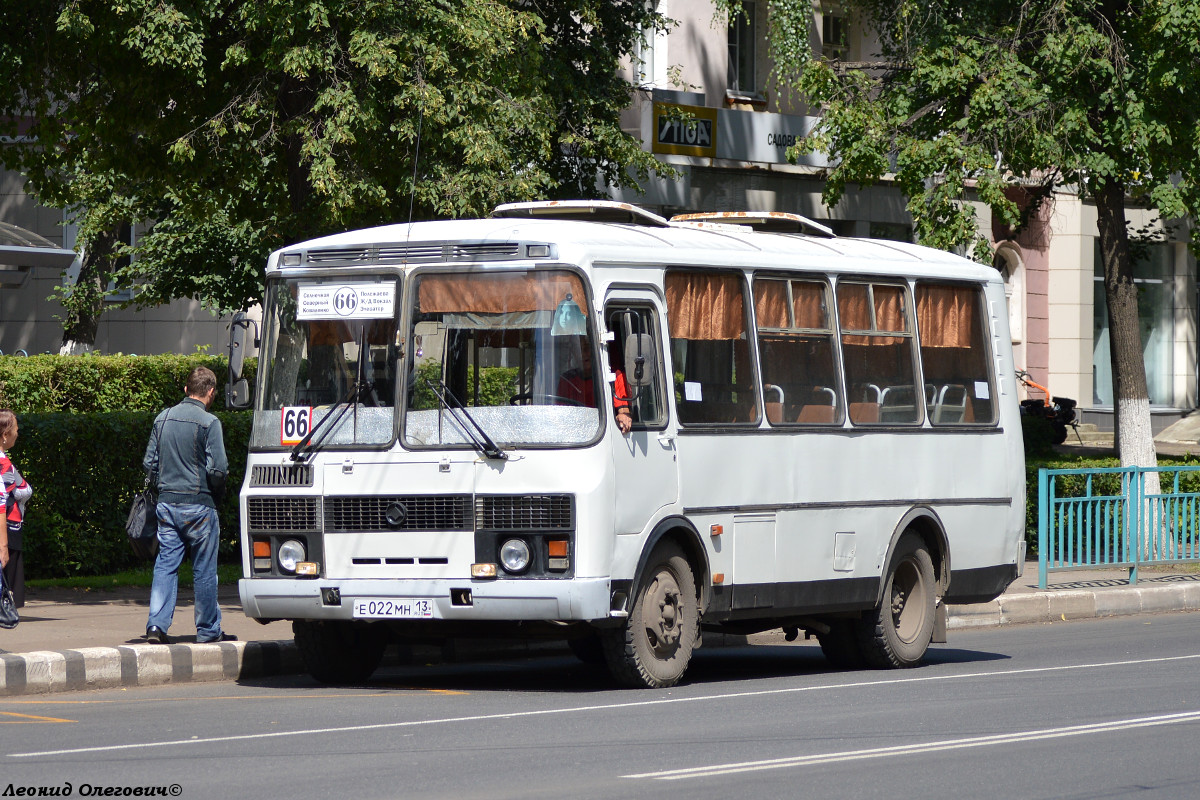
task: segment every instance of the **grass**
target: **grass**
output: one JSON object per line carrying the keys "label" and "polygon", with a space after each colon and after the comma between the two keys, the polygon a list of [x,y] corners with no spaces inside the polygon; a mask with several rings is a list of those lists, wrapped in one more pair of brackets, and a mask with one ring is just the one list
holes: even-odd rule
{"label": "grass", "polygon": [[[127,588],[150,588],[153,576],[153,564],[109,575],[27,579],[25,584],[32,589],[74,589],[82,591],[100,591]],[[242,577],[240,564],[219,564],[218,569],[218,584],[223,585],[234,585]],[[181,567],[179,573],[179,586],[186,588],[192,586],[193,576],[191,564],[185,562]]]}

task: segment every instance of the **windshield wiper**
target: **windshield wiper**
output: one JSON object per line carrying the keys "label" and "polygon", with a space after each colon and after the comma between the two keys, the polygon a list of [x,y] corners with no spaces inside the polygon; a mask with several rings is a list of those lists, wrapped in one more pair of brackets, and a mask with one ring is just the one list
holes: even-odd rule
{"label": "windshield wiper", "polygon": [[[439,402],[456,420],[477,451],[489,458],[504,460],[508,458],[508,454],[499,448],[446,385],[439,379],[436,384],[432,380],[426,379],[426,384],[436,396]],[[461,413],[464,418],[470,423],[470,427],[463,424],[456,411]],[[478,437],[472,432],[471,427],[478,433]],[[453,400],[453,406],[446,398]]]}
{"label": "windshield wiper", "polygon": [[[338,404],[341,408],[335,417],[333,408],[315,425],[311,427],[307,434],[290,450],[290,460],[297,461],[301,460],[315,451],[328,435],[332,431],[337,428],[337,423],[343,418],[348,410],[353,406],[357,411],[358,398],[364,387],[364,382],[356,381],[351,387],[345,399]],[[335,423],[325,428],[332,418]],[[319,431],[321,434],[314,442],[313,439]]]}

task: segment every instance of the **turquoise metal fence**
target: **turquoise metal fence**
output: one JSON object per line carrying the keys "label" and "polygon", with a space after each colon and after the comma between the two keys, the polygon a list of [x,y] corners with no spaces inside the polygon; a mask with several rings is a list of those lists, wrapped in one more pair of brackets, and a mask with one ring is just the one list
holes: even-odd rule
{"label": "turquoise metal fence", "polygon": [[[1039,588],[1046,589],[1048,573],[1070,569],[1117,567],[1129,569],[1129,583],[1136,583],[1139,566],[1200,562],[1200,466],[1038,470],[1039,507],[1038,538]],[[1158,476],[1158,489],[1153,486],[1152,476]]]}

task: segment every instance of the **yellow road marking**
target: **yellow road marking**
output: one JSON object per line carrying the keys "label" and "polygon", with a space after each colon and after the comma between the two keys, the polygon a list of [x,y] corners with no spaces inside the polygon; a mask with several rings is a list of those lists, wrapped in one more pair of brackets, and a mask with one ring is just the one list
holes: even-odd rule
{"label": "yellow road marking", "polygon": [[0,711],[0,717],[15,717],[22,718],[16,720],[0,719],[0,724],[22,724],[45,723],[73,723],[77,720],[21,714],[14,712],[8,712]]}

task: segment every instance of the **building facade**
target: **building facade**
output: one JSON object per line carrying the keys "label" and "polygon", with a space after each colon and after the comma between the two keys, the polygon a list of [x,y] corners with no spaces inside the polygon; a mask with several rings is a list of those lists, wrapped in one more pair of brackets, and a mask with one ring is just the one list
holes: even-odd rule
{"label": "building facade", "polygon": [[[14,253],[7,258],[0,247],[0,353],[58,353],[63,335],[61,306],[53,297],[55,288],[73,280],[79,269],[78,259],[32,258]],[[96,352],[138,354],[189,353],[205,347],[217,354],[227,343],[228,320],[209,313],[196,301],[184,300],[145,309],[119,308],[127,294],[113,297],[101,318],[95,344]],[[63,211],[39,206],[25,190],[25,177],[17,173],[0,169],[0,222],[36,235],[62,251],[75,250],[74,229]]]}

